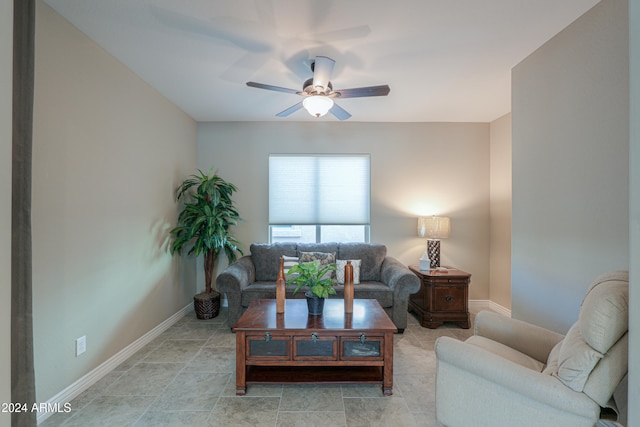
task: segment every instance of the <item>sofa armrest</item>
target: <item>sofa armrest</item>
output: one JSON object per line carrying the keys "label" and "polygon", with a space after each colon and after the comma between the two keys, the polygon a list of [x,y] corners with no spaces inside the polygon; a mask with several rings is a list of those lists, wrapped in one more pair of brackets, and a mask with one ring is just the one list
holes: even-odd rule
{"label": "sofa armrest", "polygon": [[227,267],[216,279],[216,284],[219,291],[226,294],[228,306],[228,323],[229,327],[233,327],[236,323],[242,314],[243,310],[241,302],[242,290],[249,286],[251,283],[255,282],[256,273],[255,272],[255,266],[250,255],[242,257]]}
{"label": "sofa armrest", "polygon": [[392,320],[398,329],[399,334],[403,332],[407,325],[408,305],[410,295],[417,292],[420,288],[420,281],[416,275],[403,264],[393,257],[386,256],[382,262],[381,271],[381,282],[390,288],[393,294],[393,306],[390,313]]}
{"label": "sofa armrest", "polygon": [[381,271],[381,281],[392,289],[395,295],[401,293],[407,296],[417,292],[420,288],[420,281],[416,275],[403,264],[393,257],[386,256],[382,264]]}
{"label": "sofa armrest", "polygon": [[227,293],[239,293],[251,283],[255,282],[255,267],[253,262],[251,256],[247,255],[242,257],[227,267],[216,279],[216,284],[219,291]]}
{"label": "sofa armrest", "polygon": [[475,318],[475,334],[496,341],[521,352],[543,363],[547,363],[548,356],[554,346],[565,337],[562,335],[538,326],[489,311],[480,311]]}
{"label": "sofa armrest", "polygon": [[[458,369],[467,373],[471,382],[477,382],[476,377],[502,387],[510,393],[514,393],[542,404],[581,416],[589,414],[596,420],[600,409],[596,403],[583,393],[575,392],[553,376],[540,373],[500,357],[484,349],[458,340],[454,338],[443,336],[436,340],[435,349],[437,360],[436,387],[436,398],[438,398],[438,387],[446,387],[441,383],[448,380],[442,373],[445,364],[454,369]],[[458,382],[457,386],[464,390],[464,385]]]}

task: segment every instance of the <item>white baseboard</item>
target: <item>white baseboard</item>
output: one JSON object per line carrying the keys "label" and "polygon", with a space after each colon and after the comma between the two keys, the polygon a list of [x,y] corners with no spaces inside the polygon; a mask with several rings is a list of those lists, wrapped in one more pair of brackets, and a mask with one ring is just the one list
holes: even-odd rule
{"label": "white baseboard", "polygon": [[482,310],[490,310],[511,318],[511,310],[504,307],[490,300],[469,300],[469,310],[474,313],[476,313]]}
{"label": "white baseboard", "polygon": [[[185,316],[188,313],[193,310],[193,303],[189,304],[151,330],[78,380],[54,396],[46,402],[48,407],[61,407],[75,398],[105,376],[138,351]],[[39,412],[37,418],[38,425],[54,413],[50,412]]]}

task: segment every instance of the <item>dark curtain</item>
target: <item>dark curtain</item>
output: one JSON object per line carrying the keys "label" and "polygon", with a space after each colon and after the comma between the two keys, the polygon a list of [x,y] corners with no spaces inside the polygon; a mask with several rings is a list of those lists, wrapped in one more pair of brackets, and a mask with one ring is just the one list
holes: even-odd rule
{"label": "dark curtain", "polygon": [[[33,360],[32,293],[31,193],[32,132],[33,124],[34,61],[35,16],[35,0],[14,0],[13,44],[12,167],[12,201],[11,278],[11,402],[27,403],[29,410],[35,401],[35,384]],[[26,411],[12,413],[12,426],[35,426],[37,422],[37,412]]]}

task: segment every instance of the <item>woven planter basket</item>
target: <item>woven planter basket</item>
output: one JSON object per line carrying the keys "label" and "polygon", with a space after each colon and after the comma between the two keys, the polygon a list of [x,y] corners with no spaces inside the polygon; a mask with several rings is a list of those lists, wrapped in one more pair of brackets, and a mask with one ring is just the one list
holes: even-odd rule
{"label": "woven planter basket", "polygon": [[218,291],[213,291],[210,293],[203,292],[194,296],[194,307],[197,318],[205,320],[215,318],[219,314],[221,295]]}

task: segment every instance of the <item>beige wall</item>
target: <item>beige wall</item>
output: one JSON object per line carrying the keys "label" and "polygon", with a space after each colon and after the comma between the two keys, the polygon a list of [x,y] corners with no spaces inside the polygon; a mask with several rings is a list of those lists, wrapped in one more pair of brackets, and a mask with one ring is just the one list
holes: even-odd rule
{"label": "beige wall", "polygon": [[216,166],[223,177],[240,187],[236,199],[240,214],[247,221],[238,227],[237,235],[246,250],[252,242],[266,242],[268,238],[268,153],[371,153],[371,241],[386,244],[389,254],[408,264],[417,263],[426,245],[426,240],[417,237],[417,216],[435,214],[451,216],[452,237],[442,241],[441,263],[458,267],[473,274],[469,298],[487,300],[489,294],[489,125],[462,123],[370,123],[323,121],[318,123],[271,122],[237,123],[200,123],[198,134],[198,167],[205,169]]}
{"label": "beige wall", "polygon": [[609,270],[629,268],[629,66],[627,1],[604,0],[515,67],[512,74],[513,175],[512,314],[517,317],[564,333],[577,318],[580,304],[591,281],[598,275]]}
{"label": "beige wall", "polygon": [[[12,115],[12,45],[13,23],[13,2],[9,0],[0,0],[0,344],[0,388],[0,402],[11,402],[11,383],[10,379],[11,365],[10,349],[11,313],[10,305],[11,301],[11,189]],[[0,426],[10,426],[10,415],[6,413],[0,413]]]}
{"label": "beige wall", "polygon": [[[37,401],[46,401],[188,304],[194,293],[194,263],[172,258],[166,251],[167,232],[175,223],[177,208],[173,200],[175,187],[187,175],[193,172],[196,161],[196,123],[43,3],[38,1],[36,21],[36,56],[33,171],[33,296],[35,361]],[[76,359],[74,350],[75,338],[87,336],[87,352]]]}
{"label": "beige wall", "polygon": [[512,141],[511,114],[508,114],[490,123],[490,261],[490,301],[508,309],[511,309],[511,213],[512,191]]}
{"label": "beige wall", "polygon": [[[631,283],[630,294],[630,325],[640,325],[640,261],[640,209],[640,2],[632,1],[629,6],[630,26],[630,94],[631,98],[630,129],[631,136],[630,141],[630,236],[631,243],[630,252],[631,263],[630,268]],[[629,402],[640,402],[640,328],[633,326],[630,330],[629,365]],[[640,425],[640,405],[630,405],[628,425],[633,426]]]}

